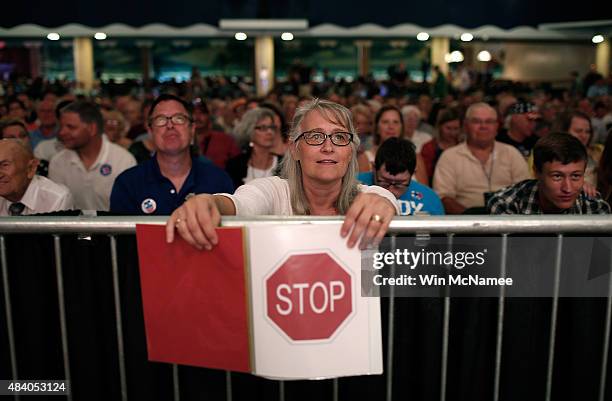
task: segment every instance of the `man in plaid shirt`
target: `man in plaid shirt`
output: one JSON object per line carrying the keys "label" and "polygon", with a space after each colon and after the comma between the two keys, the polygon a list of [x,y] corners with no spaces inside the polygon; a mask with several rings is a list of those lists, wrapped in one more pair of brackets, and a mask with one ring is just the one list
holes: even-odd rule
{"label": "man in plaid shirt", "polygon": [[525,180],[496,192],[487,202],[487,208],[490,214],[603,214],[610,213],[610,206],[598,196],[590,197],[583,192],[584,176],[587,160],[587,154],[585,148],[577,138],[565,133],[554,133],[540,139],[534,147],[534,168],[537,179]]}

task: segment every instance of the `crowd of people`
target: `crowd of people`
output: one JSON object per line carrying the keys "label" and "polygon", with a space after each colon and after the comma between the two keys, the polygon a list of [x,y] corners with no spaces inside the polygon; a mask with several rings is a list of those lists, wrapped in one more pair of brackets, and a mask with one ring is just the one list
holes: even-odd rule
{"label": "crowd of people", "polygon": [[[39,81],[4,84],[0,107],[0,215],[25,215],[73,209],[102,211],[128,215],[172,215],[168,225],[197,246],[210,247],[215,241],[210,229],[223,214],[346,215],[346,229],[364,234],[365,242],[377,240],[384,232],[393,215],[491,213],[609,213],[612,196],[612,100],[610,83],[601,77],[590,77],[588,87],[572,85],[563,91],[525,90],[524,86],[492,90],[469,90],[433,97],[430,91],[383,96],[370,88],[363,92],[359,79],[348,90],[329,85],[317,98],[273,91],[263,98],[246,96],[243,91],[225,91],[225,96],[207,95],[200,82],[164,86],[162,94],[140,89],[126,94],[95,93],[90,96]],[[354,245],[358,238],[351,236],[349,242]]]}

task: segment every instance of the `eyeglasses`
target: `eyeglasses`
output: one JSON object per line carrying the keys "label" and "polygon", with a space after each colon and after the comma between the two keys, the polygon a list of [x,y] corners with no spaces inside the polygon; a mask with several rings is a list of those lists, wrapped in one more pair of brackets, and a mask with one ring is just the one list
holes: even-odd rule
{"label": "eyeglasses", "polygon": [[268,130],[275,131],[279,128],[278,127],[277,125],[258,125],[254,127],[257,130],[263,131]]}
{"label": "eyeglasses", "polygon": [[406,182],[402,181],[390,181],[380,178],[377,174],[375,184],[386,189],[391,188],[389,187],[394,187],[399,190],[405,190],[410,185],[410,181]]}
{"label": "eyeglasses", "polygon": [[314,131],[309,131],[301,134],[295,139],[296,143],[302,136],[308,145],[317,146],[323,144],[329,136],[332,143],[337,146],[346,146],[350,144],[353,140],[353,134],[346,132],[336,132],[328,134],[322,132]]}
{"label": "eyeglasses", "polygon": [[174,125],[184,125],[192,122],[192,120],[187,116],[183,114],[176,114],[169,117],[161,115],[152,118],[150,124],[156,127],[163,127],[167,125],[169,120]]}

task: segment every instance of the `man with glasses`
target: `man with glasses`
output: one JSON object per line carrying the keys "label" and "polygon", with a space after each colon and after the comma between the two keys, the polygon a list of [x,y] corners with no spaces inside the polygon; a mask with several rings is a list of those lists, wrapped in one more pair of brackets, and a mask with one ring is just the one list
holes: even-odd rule
{"label": "man with glasses", "polygon": [[187,199],[191,196],[201,193],[233,192],[233,185],[227,173],[212,164],[192,155],[189,148],[193,144],[195,133],[195,126],[193,122],[193,106],[176,96],[163,94],[154,101],[150,109],[147,124],[156,152],[152,158],[124,172],[117,178],[111,194],[111,212],[130,215],[169,215]]}
{"label": "man with glasses", "polygon": [[450,148],[443,152],[434,171],[433,188],[441,198],[447,214],[459,214],[467,212],[480,211],[484,214],[485,196],[484,195],[529,178],[528,166],[525,160],[518,150],[512,146],[496,141],[498,126],[497,111],[485,103],[477,103],[470,106],[466,112],[464,127],[467,137],[466,142]]}
{"label": "man with glasses", "polygon": [[364,185],[377,185],[390,191],[398,200],[401,215],[416,215],[420,214],[443,215],[444,209],[440,199],[432,189],[411,179],[416,167],[416,159],[415,146],[410,141],[399,138],[390,138],[381,144],[376,154],[374,165],[375,172],[360,173],[358,178]]}
{"label": "man with glasses", "polygon": [[49,178],[57,183],[67,186],[73,194],[76,209],[87,210],[108,211],[110,206],[110,194],[115,179],[120,173],[136,164],[134,157],[125,149],[109,141],[103,133],[104,124],[102,115],[97,105],[91,102],[83,101],[77,101],[69,104],[60,110],[60,130],[58,134],[58,138],[65,148],[56,154],[49,163]]}

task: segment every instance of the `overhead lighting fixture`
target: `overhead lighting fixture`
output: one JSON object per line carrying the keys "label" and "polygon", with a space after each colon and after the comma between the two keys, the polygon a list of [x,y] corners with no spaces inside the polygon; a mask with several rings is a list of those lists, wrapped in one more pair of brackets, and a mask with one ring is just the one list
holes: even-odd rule
{"label": "overhead lighting fixture", "polygon": [[480,51],[477,56],[477,59],[482,62],[486,62],[491,61],[492,57],[490,53],[486,50],[482,50],[484,51]]}
{"label": "overhead lighting fixture", "polygon": [[247,34],[243,32],[237,32],[234,36],[236,40],[243,41],[247,39]]}
{"label": "overhead lighting fixture", "polygon": [[466,33],[468,32],[461,34],[462,35],[460,37],[461,41],[466,42],[472,41],[474,37],[473,36],[471,33]]}
{"label": "overhead lighting fixture", "polygon": [[56,41],[60,39],[60,35],[58,33],[52,32],[47,35],[47,39],[52,41]]}
{"label": "overhead lighting fixture", "polygon": [[294,35],[290,32],[285,32],[281,34],[281,39],[285,41],[290,41],[294,39]]}
{"label": "overhead lighting fixture", "polygon": [[424,32],[421,32],[417,34],[416,38],[420,41],[427,41],[429,38],[430,37],[428,33]]}
{"label": "overhead lighting fixture", "polygon": [[448,54],[445,55],[445,61],[448,63],[455,63],[464,61],[464,57],[462,53],[460,51],[456,50]]}
{"label": "overhead lighting fixture", "polygon": [[94,34],[94,38],[97,40],[104,40],[108,37],[107,36],[104,32],[98,32]]}
{"label": "overhead lighting fixture", "polygon": [[299,31],[308,29],[308,20],[304,19],[219,19],[219,28],[223,30],[238,31],[242,32],[245,31],[249,32],[254,31],[276,31],[278,32]]}
{"label": "overhead lighting fixture", "polygon": [[592,42],[596,44],[601,43],[604,41],[604,37],[601,35],[596,35],[592,37]]}

